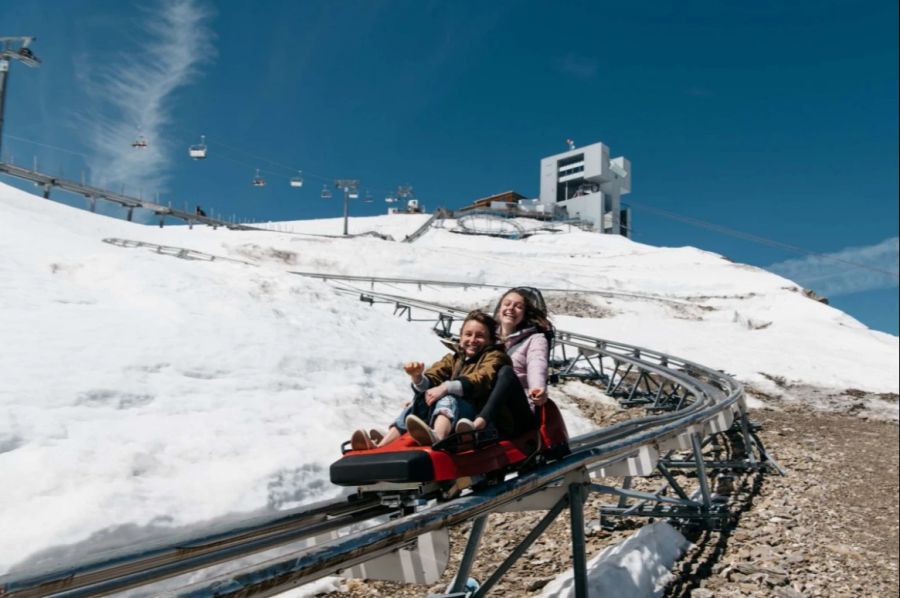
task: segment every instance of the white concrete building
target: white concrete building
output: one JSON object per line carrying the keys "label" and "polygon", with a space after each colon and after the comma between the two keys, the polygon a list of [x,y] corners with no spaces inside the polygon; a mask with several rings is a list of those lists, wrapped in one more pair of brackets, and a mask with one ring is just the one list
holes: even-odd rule
{"label": "white concrete building", "polygon": [[592,222],[596,231],[606,234],[620,234],[630,238],[631,225],[630,210],[620,208],[620,196],[631,192],[631,162],[623,157],[609,159],[609,147],[599,142],[579,148],[574,148],[562,153],[541,159],[540,201],[550,214],[565,209],[569,217]]}

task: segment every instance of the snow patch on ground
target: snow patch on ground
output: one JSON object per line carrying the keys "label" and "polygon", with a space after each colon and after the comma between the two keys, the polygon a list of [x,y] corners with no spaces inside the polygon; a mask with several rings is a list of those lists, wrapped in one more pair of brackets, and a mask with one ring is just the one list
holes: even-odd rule
{"label": "snow patch on ground", "polygon": [[[342,219],[275,224],[275,232],[139,225],[71,208],[0,184],[0,402],[0,466],[5,488],[0,495],[0,574],[39,555],[70,546],[82,555],[108,545],[111,536],[127,543],[157,530],[183,530],[321,500],[338,493],[328,482],[327,469],[352,428],[386,425],[409,394],[408,380],[399,366],[404,360],[434,361],[446,352],[425,324],[403,321],[381,307],[367,305],[321,281],[293,275],[292,271],[458,281],[579,291],[578,296],[555,297],[553,319],[558,328],[654,349],[731,373],[754,390],[766,406],[788,405],[795,401],[896,421],[900,374],[899,338],[872,330],[840,311],[804,297],[793,281],[693,248],[659,248],[612,236],[572,230],[515,241],[432,230],[412,245],[369,236],[341,238]],[[393,285],[381,289],[451,306],[491,307],[501,290]],[[420,227],[427,214],[350,219],[351,234],[373,231],[399,240]],[[109,237],[186,249],[252,263],[180,259],[148,248],[124,248],[101,242]],[[573,437],[594,428],[567,402],[566,393],[601,402],[603,397],[566,385],[555,391]]]}
{"label": "snow patch on ground", "polygon": [[[671,568],[691,544],[668,523],[654,523],[645,526],[623,542],[605,549],[587,563],[588,593],[592,596],[626,596],[630,598],[653,597],[661,596],[666,585],[672,581]],[[569,569],[545,587],[541,594],[541,598],[566,598],[575,596],[573,570]]]}

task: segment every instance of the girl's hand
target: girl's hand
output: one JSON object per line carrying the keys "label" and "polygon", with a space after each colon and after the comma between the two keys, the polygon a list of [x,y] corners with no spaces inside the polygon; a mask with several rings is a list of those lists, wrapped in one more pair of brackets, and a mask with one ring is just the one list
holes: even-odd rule
{"label": "girl's hand", "polygon": [[413,380],[413,382],[417,383],[421,381],[425,367],[423,362],[408,362],[403,365],[404,370]]}
{"label": "girl's hand", "polygon": [[543,405],[548,399],[546,389],[540,388],[529,389],[529,397],[533,404],[537,406]]}
{"label": "girl's hand", "polygon": [[426,403],[429,407],[448,394],[446,382],[440,385],[429,389],[425,393],[425,397]]}

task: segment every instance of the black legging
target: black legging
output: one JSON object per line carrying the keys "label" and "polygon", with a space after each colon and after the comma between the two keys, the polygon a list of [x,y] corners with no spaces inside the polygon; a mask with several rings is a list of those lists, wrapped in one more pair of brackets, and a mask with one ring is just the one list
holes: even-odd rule
{"label": "black legging", "polygon": [[511,366],[503,366],[498,372],[496,381],[487,401],[479,415],[496,426],[501,437],[515,437],[537,428],[537,423],[524,390],[518,377]]}

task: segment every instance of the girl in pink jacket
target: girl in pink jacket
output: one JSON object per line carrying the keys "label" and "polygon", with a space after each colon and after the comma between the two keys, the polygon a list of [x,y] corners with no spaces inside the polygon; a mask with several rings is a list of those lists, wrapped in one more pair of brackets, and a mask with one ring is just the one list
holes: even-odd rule
{"label": "girl in pink jacket", "polygon": [[[517,287],[509,290],[501,296],[493,317],[498,321],[498,335],[512,361],[512,366],[504,366],[497,372],[497,380],[482,414],[495,412],[502,403],[511,415],[511,421],[500,433],[506,436],[515,436],[537,428],[534,413],[535,406],[544,404],[547,399],[547,383],[549,348],[548,337],[553,329],[542,307],[538,305],[539,292],[534,289]],[[487,420],[480,415],[473,421],[462,419],[457,425],[457,431],[482,430],[487,426]]]}
{"label": "girl in pink jacket", "polygon": [[499,324],[499,336],[513,362],[512,368],[533,405],[542,405],[547,399],[546,387],[548,374],[549,348],[548,337],[553,329],[542,307],[537,304],[539,296],[534,288],[514,288],[504,293],[497,305],[494,316]]}

